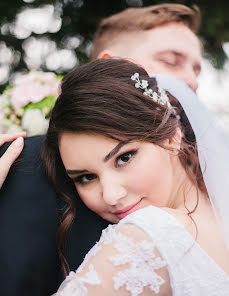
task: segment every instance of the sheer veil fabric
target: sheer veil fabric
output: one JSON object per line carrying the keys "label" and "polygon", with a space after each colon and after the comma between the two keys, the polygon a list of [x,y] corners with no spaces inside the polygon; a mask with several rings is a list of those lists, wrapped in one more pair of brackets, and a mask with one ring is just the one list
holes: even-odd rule
{"label": "sheer veil fabric", "polygon": [[216,120],[209,112],[196,95],[187,85],[175,78],[169,75],[155,74],[157,75],[149,75],[156,77],[159,86],[160,86],[177,98],[182,106],[190,122],[196,137],[198,151],[201,168],[211,203],[218,221],[220,223],[227,247],[229,250],[229,192],[228,188],[229,178],[229,139],[217,125]]}

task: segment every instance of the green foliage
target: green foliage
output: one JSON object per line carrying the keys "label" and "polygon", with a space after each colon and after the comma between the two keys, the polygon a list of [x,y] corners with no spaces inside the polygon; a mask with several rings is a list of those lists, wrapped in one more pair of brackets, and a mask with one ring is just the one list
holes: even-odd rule
{"label": "green foliage", "polygon": [[38,102],[34,103],[30,103],[22,109],[24,109],[24,111],[25,111],[33,109],[38,109],[43,110],[44,108],[48,108],[50,110],[53,108],[55,103],[56,97],[55,95],[50,95],[46,97],[42,100]]}
{"label": "green foliage", "polygon": [[3,94],[7,94],[8,91],[14,88],[14,86],[12,85],[7,85],[3,93]]}
{"label": "green foliage", "polygon": [[[184,0],[170,1],[144,0],[140,1],[114,0],[70,0],[66,1],[62,0],[35,0],[30,3],[26,3],[21,0],[14,0],[13,6],[6,0],[0,2],[0,27],[8,23],[12,23],[15,19],[16,14],[26,7],[36,8],[48,4],[53,4],[56,10],[62,8],[62,24],[61,28],[58,32],[53,34],[49,33],[43,34],[42,37],[46,37],[55,42],[59,49],[64,48],[64,40],[69,36],[73,36],[77,35],[82,37],[82,41],[75,51],[80,64],[87,62],[89,58],[87,50],[88,46],[92,40],[96,28],[101,19],[129,7],[129,5],[138,6],[141,4],[145,6],[167,2],[184,4],[190,6],[197,4],[201,10],[202,16],[202,24],[200,30],[200,36],[203,41],[206,56],[211,59],[216,68],[222,68],[227,58],[222,48],[222,42],[229,42],[229,1],[224,0],[212,1],[206,1],[202,0],[196,1]],[[20,58],[18,62],[13,61],[11,66],[11,72],[28,70],[24,57],[23,39],[18,39],[9,32],[1,35],[1,41],[5,42],[7,46],[20,53]],[[43,64],[40,70],[47,71],[51,71]],[[32,33],[31,36],[38,37],[42,36]],[[1,87],[0,91],[4,89],[8,82]]]}

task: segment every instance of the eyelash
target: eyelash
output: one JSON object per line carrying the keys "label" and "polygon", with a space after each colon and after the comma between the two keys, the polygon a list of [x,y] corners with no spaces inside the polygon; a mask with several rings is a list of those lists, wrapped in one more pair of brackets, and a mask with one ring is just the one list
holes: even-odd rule
{"label": "eyelash", "polygon": [[[133,157],[137,152],[137,150],[134,150],[130,151],[123,153],[116,158],[115,161],[115,167],[120,167],[124,166],[131,161]],[[81,185],[85,185],[89,183],[96,178],[96,175],[94,174],[86,174],[79,176],[75,178],[74,177],[74,182],[79,184]],[[127,156],[130,155],[130,158],[125,162],[124,160],[124,163],[119,165],[118,162],[122,158]],[[85,177],[90,179],[87,181],[83,181],[83,177],[84,179]]]}
{"label": "eyelash", "polygon": [[161,62],[166,64],[171,67],[177,67],[181,65],[182,64],[180,60],[176,59],[173,59],[171,63],[170,59],[162,58],[160,60]]}
{"label": "eyelash", "polygon": [[[93,180],[94,178],[95,180],[95,174],[85,174],[80,176],[79,176],[73,179],[74,182],[79,184],[82,185],[86,184]],[[83,181],[84,176],[85,177],[93,177],[87,181]]]}
{"label": "eyelash", "polygon": [[175,61],[176,62],[172,62],[166,61],[164,60],[163,62],[168,65],[172,67],[175,67],[179,65],[179,63]]}
{"label": "eyelash", "polygon": [[118,164],[118,161],[122,158],[126,156],[131,155],[129,159],[125,162],[123,162],[125,163],[118,166],[124,166],[131,161],[133,156],[137,153],[137,150],[133,150],[131,151],[130,151],[123,153],[117,157],[115,161],[116,165],[117,168]]}

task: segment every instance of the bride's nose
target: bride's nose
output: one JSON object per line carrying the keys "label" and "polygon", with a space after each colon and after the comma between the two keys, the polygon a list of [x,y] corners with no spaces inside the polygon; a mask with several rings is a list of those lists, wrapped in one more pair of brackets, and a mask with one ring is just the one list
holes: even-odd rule
{"label": "bride's nose", "polygon": [[105,202],[110,205],[116,205],[119,201],[120,199],[124,198],[127,194],[127,192],[124,186],[117,180],[112,179],[110,178],[106,178],[106,180],[103,180],[102,185],[102,197]]}

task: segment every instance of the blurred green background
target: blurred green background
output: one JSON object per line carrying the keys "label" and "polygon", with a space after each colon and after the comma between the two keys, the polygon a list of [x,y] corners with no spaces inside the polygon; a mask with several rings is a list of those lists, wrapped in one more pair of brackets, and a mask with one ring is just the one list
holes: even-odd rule
{"label": "blurred green background", "polygon": [[[12,3],[6,0],[1,0],[0,5],[0,24],[1,28],[0,53],[0,86],[2,90],[12,73],[18,72],[23,72],[29,69],[40,69],[46,71],[54,71],[58,73],[64,73],[76,65],[87,61],[91,45],[91,41],[97,25],[101,19],[112,14],[132,6],[146,6],[166,2],[164,1],[140,0],[63,0],[50,1],[38,0],[14,0]],[[202,24],[200,32],[200,36],[203,42],[205,50],[204,54],[206,58],[210,60],[213,66],[216,68],[222,69],[226,62],[227,56],[223,48],[223,44],[229,41],[229,1],[224,0],[212,1],[165,1],[168,3],[181,3],[189,6],[196,4],[200,7],[202,14]]]}
{"label": "blurred green background", "polygon": [[101,19],[129,7],[137,7],[163,3],[179,3],[191,6],[195,4],[199,6],[202,14],[202,23],[200,31],[200,37],[204,46],[203,69],[199,78],[198,96],[224,121],[224,126],[229,126],[229,31],[229,1],[224,0],[212,1],[163,1],[141,0],[60,0],[53,1],[35,0],[16,0],[12,2],[5,0],[0,0],[0,24],[1,28],[0,49],[0,94],[17,74],[27,72],[31,69],[54,72],[58,74],[64,74],[75,66],[87,62],[89,57],[93,36],[97,26]]}

